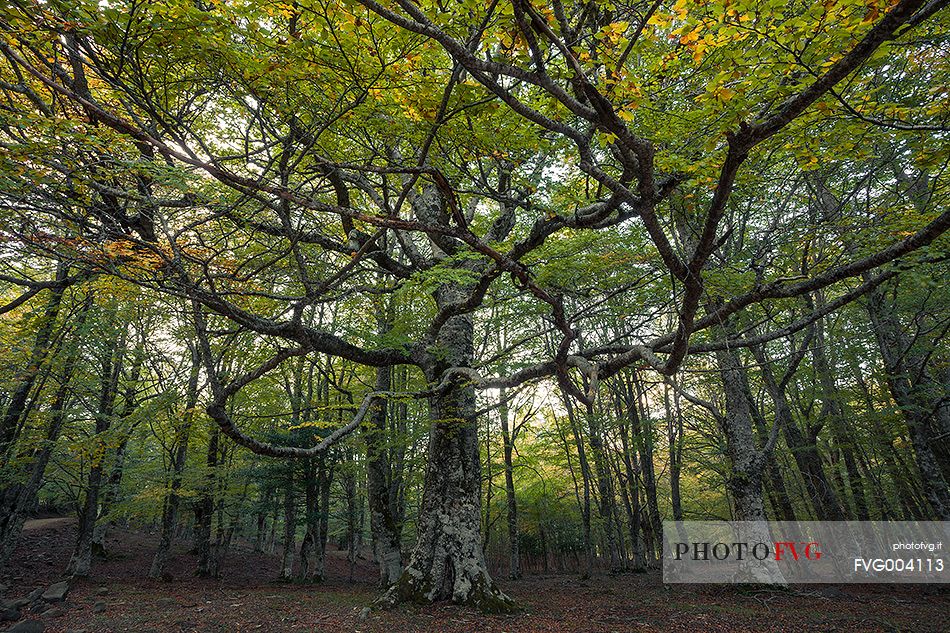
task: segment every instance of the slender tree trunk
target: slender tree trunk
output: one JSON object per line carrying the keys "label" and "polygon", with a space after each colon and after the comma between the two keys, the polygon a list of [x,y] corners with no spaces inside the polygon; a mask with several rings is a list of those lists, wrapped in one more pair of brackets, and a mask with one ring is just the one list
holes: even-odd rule
{"label": "slender tree trunk", "polygon": [[92,541],[92,551],[95,556],[105,557],[107,553],[106,546],[106,537],[108,529],[112,522],[110,515],[113,507],[119,500],[121,485],[125,464],[125,454],[130,437],[125,436],[116,450],[113,466],[105,483],[102,496],[102,500],[99,511],[99,517],[93,530]]}
{"label": "slender tree trunk", "polygon": [[[389,425],[391,436],[397,440],[389,451],[390,456],[391,482],[389,487],[390,503],[395,523],[399,529],[400,533],[405,522],[406,510],[406,456],[409,443],[406,439],[408,435],[408,404],[403,401],[397,403],[393,406],[387,408],[387,414],[390,419]],[[407,367],[401,367],[397,373],[400,379],[399,387],[403,390],[408,389],[409,376]]]}
{"label": "slender tree trunk", "polygon": [[159,543],[148,574],[150,578],[157,579],[163,576],[169,555],[180,503],[180,492],[182,484],[182,477],[186,462],[191,427],[194,417],[194,410],[197,404],[200,361],[196,347],[192,351],[192,364],[186,389],[185,409],[180,422],[176,429],[176,435],[171,464],[171,479],[168,492],[164,500],[160,532]]}
{"label": "slender tree trunk", "polygon": [[902,468],[892,435],[881,423],[874,401],[874,397],[855,358],[850,364],[855,380],[862,392],[871,421],[871,435],[878,458],[883,464],[884,468],[896,491],[896,501],[900,509],[899,518],[906,520],[918,520],[928,515],[924,507],[928,504],[923,498],[916,478]]}
{"label": "slender tree trunk", "polygon": [[[796,517],[786,485],[777,461],[773,458],[767,460],[765,467],[765,486],[773,513],[776,519],[783,521],[795,521]],[[770,429],[755,400],[749,380],[748,372],[745,367],[741,365],[740,370],[743,387],[752,417],[759,445],[764,445],[770,434]]]}
{"label": "slender tree trunk", "polygon": [[726,406],[723,424],[728,454],[731,464],[731,474],[727,483],[733,498],[734,508],[734,519],[738,521],[766,521],[762,478],[764,463],[763,457],[757,449],[753,428],[752,418],[742,379],[740,361],[733,349],[715,352],[725,392]]}
{"label": "slender tree trunk", "polygon": [[279,501],[276,494],[275,497],[272,501],[270,511],[270,526],[266,546],[266,551],[272,554],[274,554],[276,550],[276,533],[279,514]]}
{"label": "slender tree trunk", "polygon": [[296,509],[293,470],[290,464],[284,491],[284,527],[283,550],[281,561],[280,580],[290,581],[293,577],[293,569],[296,546]]}
{"label": "slender tree trunk", "polygon": [[615,518],[615,505],[611,479],[601,430],[597,415],[593,407],[589,405],[586,412],[586,417],[589,434],[589,439],[596,470],[600,513],[604,522],[604,533],[611,572],[616,573],[621,571],[621,561],[618,549],[614,524]]}
{"label": "slender tree trunk", "polygon": [[56,394],[49,411],[50,421],[43,446],[34,451],[28,480],[24,482],[14,482],[5,487],[0,494],[0,553],[0,567],[6,565],[16,548],[26,519],[31,508],[35,505],[37,493],[42,485],[44,475],[58,437],[65,421],[65,410],[68,394],[69,375],[67,375]]}
{"label": "slender tree trunk", "polygon": [[305,510],[306,530],[300,549],[300,567],[298,573],[298,579],[302,581],[319,581],[323,579],[316,576],[318,565],[317,554],[319,535],[319,493],[317,475],[317,469],[323,467],[316,465],[322,458],[310,458],[305,463],[304,470]]}
{"label": "slender tree trunk", "polygon": [[815,336],[813,356],[815,367],[823,392],[822,418],[827,419],[837,448],[841,453],[847,476],[855,517],[862,522],[870,519],[864,483],[858,468],[854,444],[857,429],[848,429],[835,378],[826,353],[823,325],[819,320],[815,327]]}
{"label": "slender tree trunk", "polygon": [[195,520],[195,550],[198,557],[198,562],[195,574],[200,577],[217,577],[217,569],[212,541],[212,528],[214,520],[214,499],[220,431],[215,424],[211,430],[207,452],[205,478],[200,495],[194,506]]}
{"label": "slender tree trunk", "polygon": [[349,580],[352,581],[356,557],[357,539],[358,499],[356,474],[351,466],[355,463],[351,453],[348,448],[343,457],[348,466],[343,474],[343,486],[346,499],[346,522],[345,545],[347,552],[347,560],[349,564]]}
{"label": "slender tree trunk", "polygon": [[332,477],[331,463],[328,454],[308,460],[305,472],[306,530],[301,546],[301,562],[298,579],[312,582],[322,582],[325,578],[325,556],[328,533],[329,506]]}
{"label": "slender tree trunk", "polygon": [[[927,415],[936,409],[927,400],[929,377],[921,361],[916,359],[909,341],[892,310],[888,309],[883,293],[879,289],[870,293],[867,305],[880,352],[884,361],[888,386],[894,399],[904,414],[924,488],[925,495],[931,507],[934,518],[945,521],[950,519],[950,487],[933,448],[937,443]],[[913,375],[917,377],[917,384],[912,379]]]}
{"label": "slender tree trunk", "polygon": [[[375,558],[379,566],[381,587],[387,588],[397,580],[402,573],[401,526],[397,520],[397,512],[394,506],[397,496],[391,488],[395,485],[390,460],[390,452],[386,441],[389,406],[384,399],[375,401],[364,429],[364,438],[367,448],[367,492],[370,516],[371,539]],[[392,387],[392,367],[377,368],[376,391],[389,391]],[[396,442],[401,442],[402,438],[396,438]]]}
{"label": "slender tree trunk", "polygon": [[539,540],[542,553],[542,570],[544,574],[549,573],[549,559],[550,557],[547,531],[543,517],[539,509],[538,518]]}
{"label": "slender tree trunk", "polygon": [[941,394],[934,417],[934,438],[935,442],[933,448],[937,460],[941,465],[945,480],[950,481],[950,394],[950,359],[943,355],[935,364],[943,369],[934,369],[932,381],[936,393]]}
{"label": "slender tree trunk", "polygon": [[[626,481],[626,486],[622,486],[624,502],[628,517],[628,525],[633,553],[633,572],[646,572],[647,564],[644,548],[644,541],[641,537],[642,530],[641,519],[642,512],[641,508],[638,481],[639,462],[636,452],[632,450],[628,435],[633,417],[626,405],[622,393],[618,393],[616,397],[617,405],[617,418],[620,426],[619,433],[621,444],[621,458],[623,462]],[[627,384],[621,381],[620,389],[625,391]]]}
{"label": "slender tree trunk", "polygon": [[494,520],[492,517],[492,504],[494,493],[494,477],[492,443],[491,424],[490,416],[485,416],[484,445],[486,458],[485,465],[487,472],[484,478],[484,486],[485,490],[484,499],[484,517],[482,535],[482,548],[483,554],[487,556]]}
{"label": "slender tree trunk", "polygon": [[584,558],[580,574],[581,579],[586,579],[591,576],[595,554],[592,536],[591,514],[591,482],[592,476],[587,458],[584,437],[576,417],[574,408],[571,401],[571,396],[562,389],[562,398],[566,408],[573,435],[578,456],[578,462],[581,471],[583,487],[583,503],[581,507],[584,554]]}
{"label": "slender tree trunk", "polygon": [[518,520],[518,509],[513,477],[513,455],[514,443],[513,430],[509,426],[509,413],[506,390],[502,388],[499,395],[499,413],[502,433],[505,473],[507,512],[507,520],[509,547],[509,578],[518,579],[522,574],[520,559]]}
{"label": "slender tree trunk", "polygon": [[[5,463],[10,449],[14,442],[21,419],[27,412],[27,402],[50,350],[50,343],[55,324],[59,313],[64,291],[63,287],[57,287],[50,290],[50,295],[39,322],[28,365],[12,391],[2,418],[0,418],[0,463]],[[61,262],[57,265],[56,280],[60,281],[65,280],[68,274],[68,266]]]}
{"label": "slender tree trunk", "polygon": [[668,444],[670,467],[671,506],[673,520],[680,523],[683,519],[683,515],[680,485],[682,462],[683,438],[683,421],[678,392],[673,391],[673,408],[670,407],[670,392],[669,385],[665,385],[664,398],[668,419]]}
{"label": "slender tree trunk", "polygon": [[817,519],[823,521],[840,520],[844,513],[834,489],[825,472],[814,436],[807,439],[793,418],[791,408],[785,394],[773,381],[771,385],[766,384],[775,407],[776,423],[780,425],[783,436],[801,475],[815,511]]}
{"label": "slender tree trunk", "polygon": [[[570,476],[572,481],[575,499],[578,509],[579,514],[583,517],[589,517],[589,513],[585,514],[585,505],[582,501],[581,494],[581,487],[578,483],[576,473],[571,455],[570,445],[567,439],[566,433],[563,428],[556,415],[554,421],[555,428],[561,441]],[[563,558],[560,550],[557,545],[557,533],[556,530],[553,536],[555,541],[555,561],[558,567],[558,571],[563,571]],[[589,539],[585,541],[585,552],[589,552]],[[569,402],[565,400],[569,415],[572,415],[572,411],[569,407]],[[589,531],[585,531],[585,535],[589,535]],[[589,568],[586,573],[589,575]],[[590,557],[586,558],[589,562]],[[589,511],[589,503],[587,507]]]}
{"label": "slender tree trunk", "polygon": [[[96,445],[91,460],[89,473],[87,478],[85,499],[80,512],[80,519],[76,545],[67,567],[67,573],[75,577],[88,577],[91,566],[93,536],[99,512],[99,500],[106,450],[103,434],[111,427],[119,379],[121,373],[127,330],[123,330],[122,334],[111,339],[103,355],[100,377],[100,392],[98,412],[95,421],[95,434],[93,439]],[[113,324],[114,312],[109,317],[110,328]]]}
{"label": "slender tree trunk", "polygon": [[220,454],[215,463],[225,467],[215,480],[216,488],[214,496],[214,507],[216,518],[214,529],[214,537],[210,542],[208,562],[208,576],[215,578],[219,578],[221,574],[221,566],[228,550],[233,533],[236,519],[240,512],[240,506],[243,502],[243,496],[237,503],[229,521],[226,515],[225,495],[228,485],[228,467],[233,457],[233,451],[228,451],[234,446],[229,444],[219,446]]}
{"label": "slender tree trunk", "polygon": [[98,509],[99,488],[101,483],[102,469],[101,465],[93,464],[90,468],[90,472],[87,478],[85,499],[80,513],[79,530],[75,548],[67,568],[67,573],[75,577],[88,577],[91,568],[92,546],[92,541],[94,526]]}
{"label": "slender tree trunk", "polygon": [[91,296],[87,298],[76,319],[72,343],[67,354],[58,386],[48,413],[49,421],[43,443],[32,450],[31,458],[27,460],[30,465],[24,474],[24,480],[11,482],[0,491],[0,568],[7,564],[17,545],[28,513],[35,504],[37,495],[56,444],[66,420],[66,412],[73,375],[79,356],[79,333],[82,332],[91,303]]}
{"label": "slender tree trunk", "polygon": [[263,552],[266,541],[266,520],[267,518],[266,509],[263,504],[270,493],[268,489],[264,487],[259,494],[258,506],[256,514],[256,526],[254,548],[254,552]]}
{"label": "slender tree trunk", "polygon": [[105,541],[108,528],[112,523],[111,514],[113,506],[119,501],[121,493],[121,484],[124,473],[126,450],[135,425],[129,426],[128,421],[136,409],[138,392],[142,366],[144,361],[143,346],[141,341],[135,350],[133,364],[124,395],[122,410],[118,418],[122,425],[121,438],[120,443],[115,452],[114,463],[106,482],[100,512],[100,517],[93,531],[93,553],[98,556],[104,557],[106,553]]}
{"label": "slender tree trunk", "polygon": [[323,461],[318,471],[319,511],[319,529],[316,553],[316,578],[325,579],[325,559],[329,533],[330,495],[333,478],[333,466]]}
{"label": "slender tree trunk", "polygon": [[641,406],[641,396],[644,392],[635,373],[627,381],[627,399],[630,409],[631,430],[633,443],[639,451],[639,466],[643,484],[645,504],[644,508],[645,519],[642,523],[648,555],[648,564],[654,565],[658,563],[662,547],[662,520],[660,516],[653,455],[654,436],[652,422],[646,408]]}

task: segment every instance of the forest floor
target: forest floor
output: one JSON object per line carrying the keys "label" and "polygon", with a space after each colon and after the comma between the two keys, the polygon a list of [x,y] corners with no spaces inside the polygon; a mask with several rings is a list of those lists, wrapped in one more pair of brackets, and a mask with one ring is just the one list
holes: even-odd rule
{"label": "forest floor", "polygon": [[[145,579],[156,537],[151,533],[114,528],[107,541],[109,558],[95,560],[92,579],[73,585],[61,613],[24,616],[45,623],[45,632],[101,633],[110,632],[338,632],[520,632],[723,631],[950,631],[950,590],[937,586],[852,585],[796,588],[792,591],[750,591],[728,586],[662,585],[659,572],[597,577],[584,582],[569,574],[536,576],[501,584],[523,607],[522,613],[506,616],[485,616],[469,609],[448,605],[421,608],[407,607],[388,612],[374,611],[363,621],[359,612],[376,597],[376,569],[368,560],[357,563],[352,584],[347,581],[349,565],[341,551],[328,553],[328,581],[317,586],[274,583],[278,570],[278,557],[254,552],[244,545],[233,546],[225,561],[221,580],[195,579],[191,574],[196,560],[182,548],[176,549],[168,569],[173,577],[168,583]],[[11,564],[0,575],[6,598],[20,597],[60,579],[74,541],[75,520],[53,518],[29,522]]]}

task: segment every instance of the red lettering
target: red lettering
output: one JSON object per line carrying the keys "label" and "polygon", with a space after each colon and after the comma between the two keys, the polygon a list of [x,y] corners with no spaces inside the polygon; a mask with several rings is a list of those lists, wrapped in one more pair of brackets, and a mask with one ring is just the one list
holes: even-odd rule
{"label": "red lettering", "polygon": [[775,561],[781,561],[785,548],[789,549],[792,556],[795,561],[799,560],[799,555],[795,546],[795,543],[791,542],[775,542],[773,544],[775,552]]}

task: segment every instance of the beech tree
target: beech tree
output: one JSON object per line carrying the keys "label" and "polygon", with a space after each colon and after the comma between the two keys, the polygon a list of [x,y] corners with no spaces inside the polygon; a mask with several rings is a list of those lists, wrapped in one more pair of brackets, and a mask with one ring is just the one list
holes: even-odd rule
{"label": "beech tree", "polygon": [[[943,266],[946,241],[947,72],[939,42],[948,29],[943,0],[851,0],[795,5],[770,1],[648,2],[463,2],[344,0],[317,2],[15,2],[0,13],[3,90],[2,228],[7,252],[34,261],[59,261],[55,274],[38,277],[22,263],[2,281],[19,289],[4,312],[40,296],[47,301],[24,371],[4,404],[3,451],[16,444],[16,429],[44,364],[65,288],[91,277],[113,279],[186,306],[192,371],[187,381],[188,412],[200,399],[213,424],[195,522],[204,573],[217,576],[218,554],[234,533],[214,500],[224,437],[260,456],[319,463],[359,428],[365,432],[369,524],[385,590],[380,605],[448,600],[494,611],[515,606],[491,578],[483,549],[479,393],[500,390],[556,385],[567,420],[555,423],[575,483],[587,574],[602,550],[614,571],[626,568],[628,537],[637,568],[655,559],[661,516],[652,448],[659,437],[642,375],[712,416],[725,457],[724,475],[734,518],[748,521],[796,514],[775,455],[784,441],[818,517],[838,512],[845,492],[860,518],[871,517],[863,487],[871,470],[848,444],[834,358],[820,344],[828,316],[866,301],[893,398],[905,412],[928,514],[945,519],[948,509],[944,403],[932,357],[946,358],[940,313],[931,350],[913,344],[882,293],[905,272]],[[422,492],[411,551],[403,562],[397,455],[384,442],[403,403],[425,404],[429,420]],[[303,428],[315,421],[301,368],[323,371],[320,383],[342,394],[326,430],[298,446],[255,431],[262,405],[250,393],[284,371],[293,376],[281,404],[265,414]],[[821,385],[819,417],[844,464],[841,485],[828,483],[811,428],[802,429],[788,400],[798,369],[806,361]],[[97,436],[113,422],[126,339],[120,328],[102,356]],[[178,428],[153,575],[160,577],[186,456],[190,418]],[[509,412],[502,409],[511,574],[518,575],[518,529]],[[89,470],[75,573],[87,573],[102,463]],[[288,466],[283,491],[287,576],[297,527],[294,477],[299,466]],[[306,487],[309,547],[327,537],[314,512],[320,494]],[[716,371],[715,398],[703,397],[710,386],[678,380],[684,367]],[[773,405],[760,411],[751,384],[759,379]],[[669,426],[670,454],[681,454],[682,433]],[[780,373],[773,354],[791,357]],[[882,161],[876,147],[897,148]]]}

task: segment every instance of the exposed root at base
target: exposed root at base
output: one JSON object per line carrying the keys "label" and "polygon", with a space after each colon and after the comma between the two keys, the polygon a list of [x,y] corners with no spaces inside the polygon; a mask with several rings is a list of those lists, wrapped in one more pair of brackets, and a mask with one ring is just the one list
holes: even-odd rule
{"label": "exposed root at base", "polygon": [[[373,603],[371,608],[389,610],[406,603],[421,605],[426,605],[450,598],[443,597],[430,598],[431,593],[427,584],[413,582],[413,578],[408,574],[404,572],[397,582],[392,585]],[[508,614],[520,611],[520,607],[515,601],[492,584],[486,587],[476,587],[463,599],[451,598],[453,603],[472,607],[486,614]]]}

